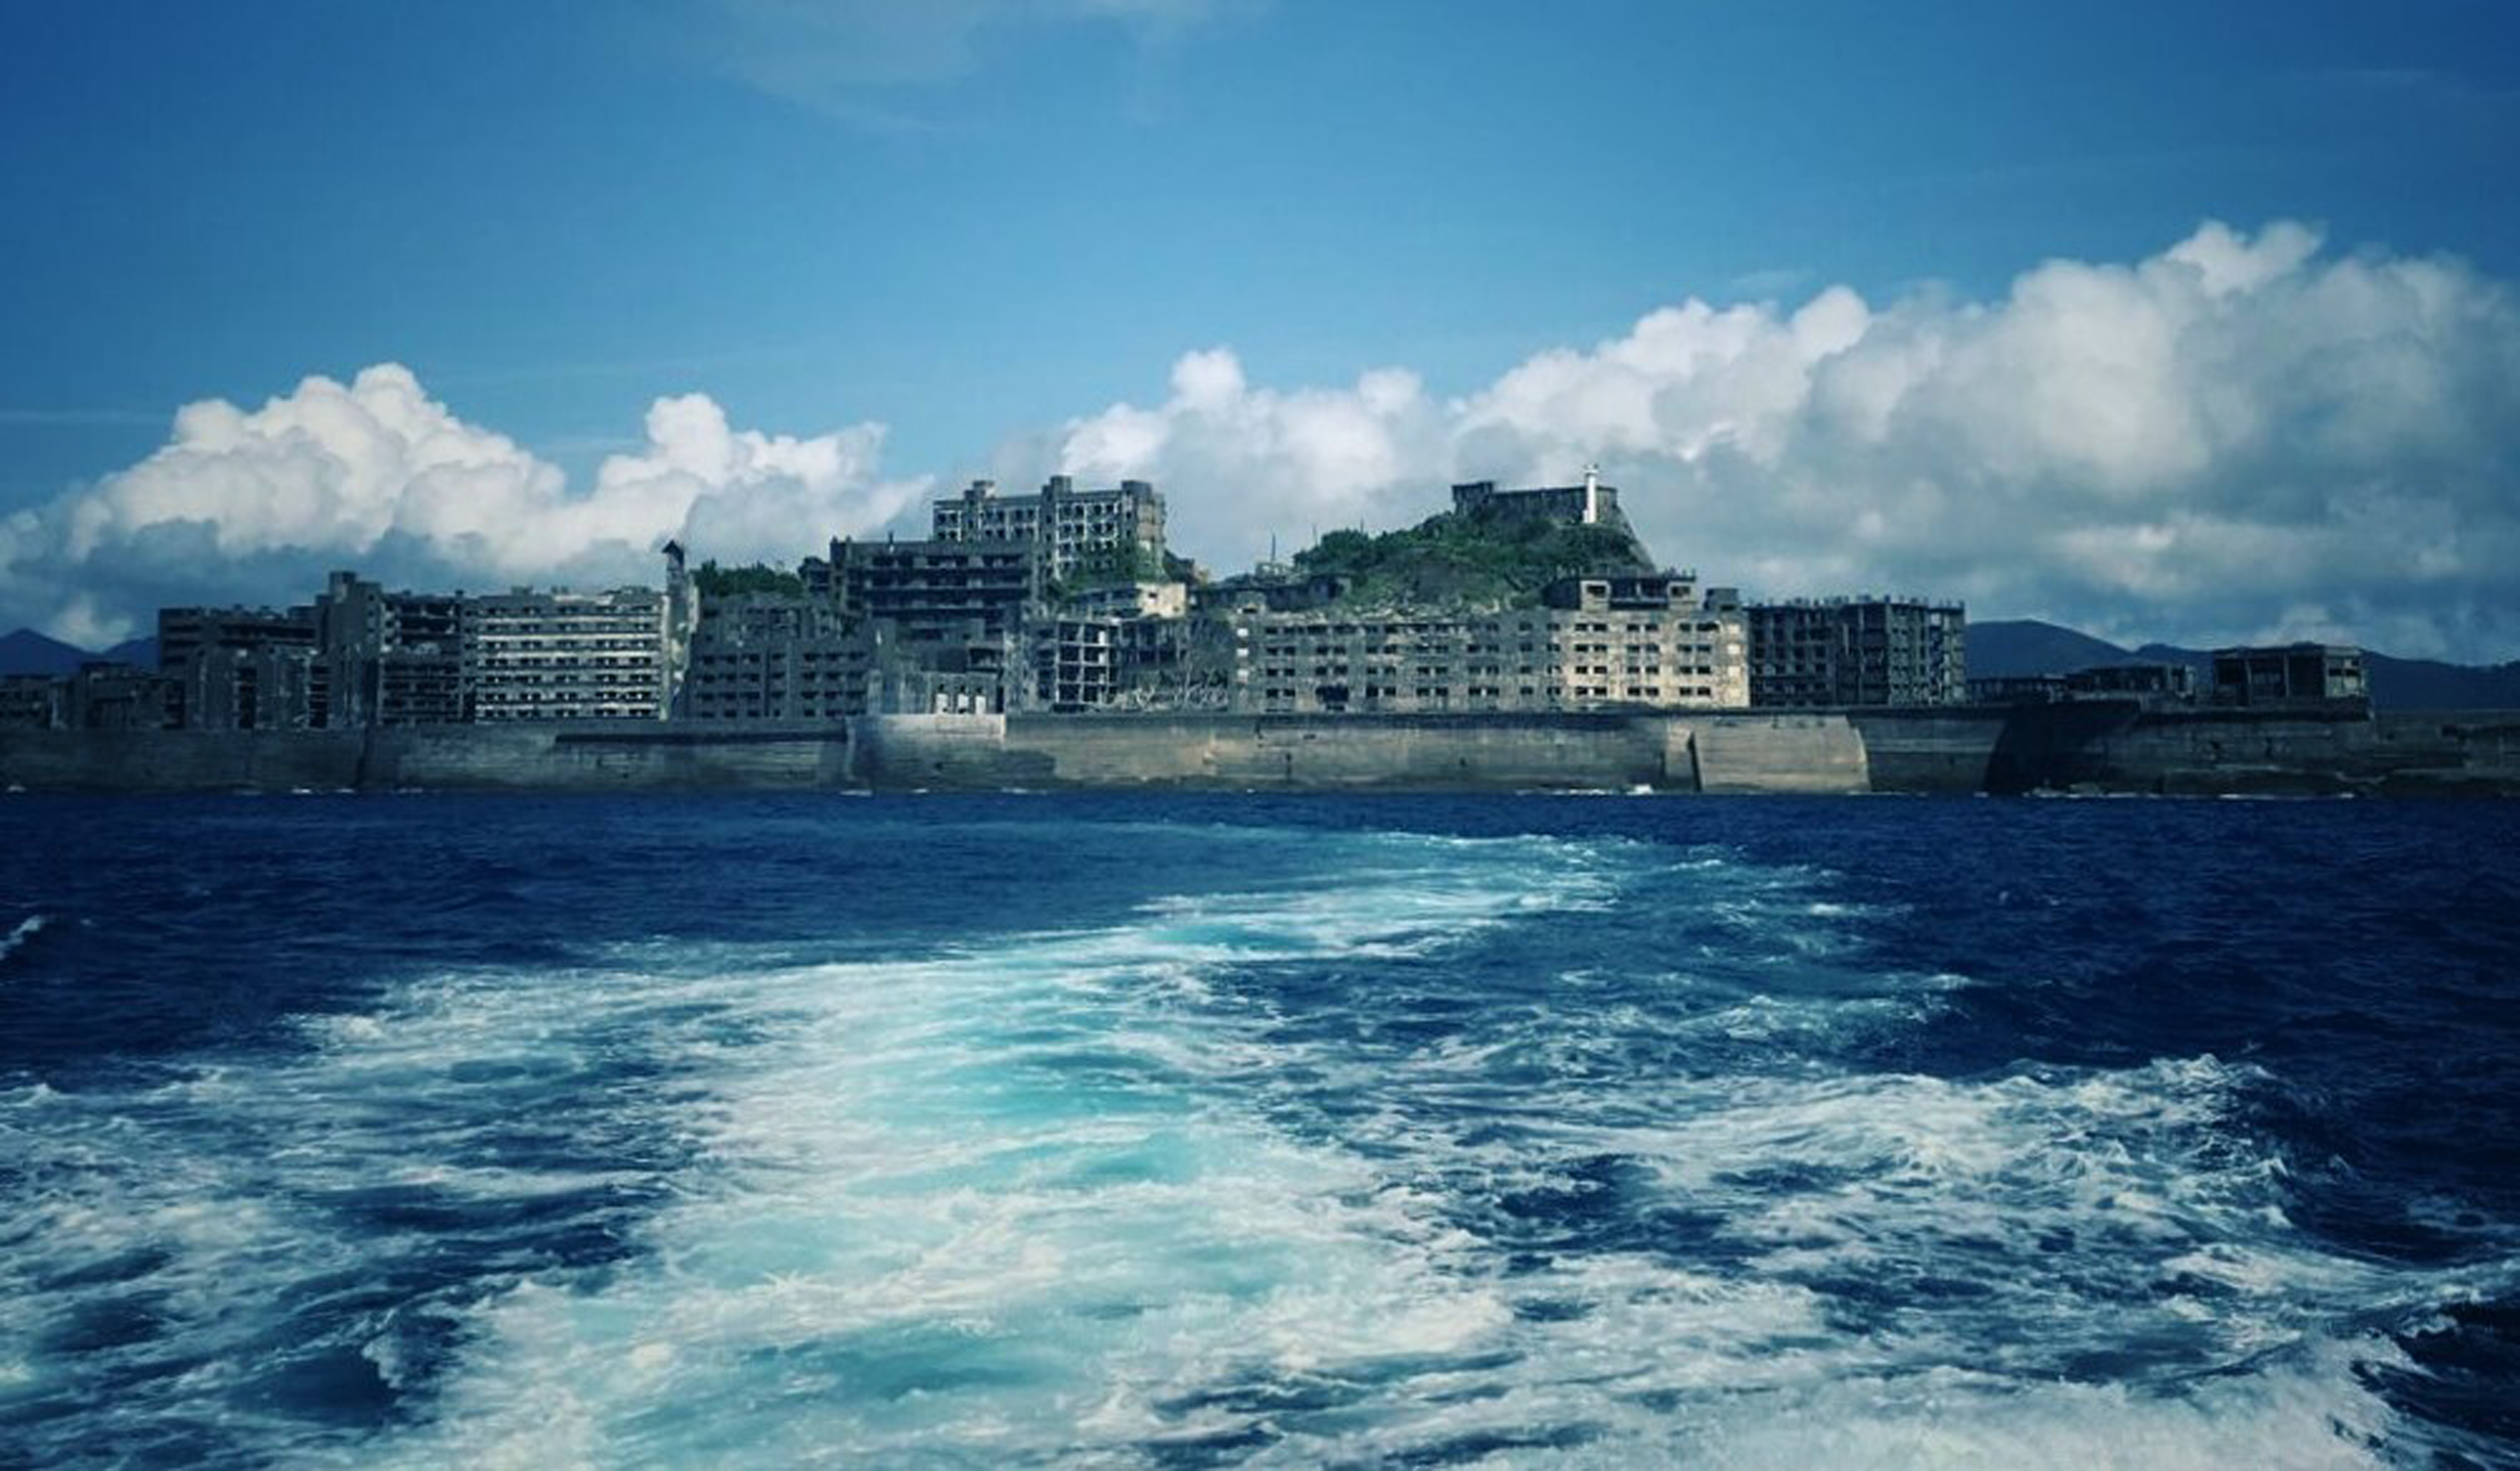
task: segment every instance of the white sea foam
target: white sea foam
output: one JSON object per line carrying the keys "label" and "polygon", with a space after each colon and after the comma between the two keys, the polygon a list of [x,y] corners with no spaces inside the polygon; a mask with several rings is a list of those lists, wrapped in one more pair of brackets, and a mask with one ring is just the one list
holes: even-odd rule
{"label": "white sea foam", "polygon": [[48,923],[47,916],[40,914],[33,914],[19,921],[6,936],[0,936],[0,961],[5,961],[43,929]]}
{"label": "white sea foam", "polygon": [[[0,1221],[53,1273],[123,1260],[201,1368],[183,1388],[139,1389],[130,1411],[237,1385],[268,1301],[362,1280],[429,1243],[345,1228],[333,1212],[375,1189],[488,1209],[658,1181],[665,1203],[636,1215],[636,1260],[577,1270],[524,1254],[482,1294],[432,1297],[378,1315],[359,1351],[388,1384],[416,1385],[426,1422],[300,1455],[357,1465],[1145,1464],[1162,1452],[1282,1467],[1437,1456],[1486,1466],[2367,1465],[2402,1428],[2355,1369],[2393,1352],[2352,1324],[2441,1298],[2443,1279],[2324,1255],[2281,1218],[2278,1163],[2229,1126],[2255,1072],[2210,1056],[1953,1081],[1841,1064],[1849,1039],[1928,1023],[1963,977],[1889,974],[1858,961],[1878,902],[1835,891],[1827,874],[1619,843],[1352,838],[1308,881],[1154,903],[1123,924],[1037,934],[911,960],[804,965],[771,952],[628,950],[570,972],[429,977],[370,1014],[309,1020],[307,1057],[249,1075],[197,1071],[115,1098],[0,1097],[0,1126],[47,1185]],[[1525,924],[1609,923],[1643,901],[1688,907],[1710,947],[1639,975],[1570,961],[1548,994],[1482,1011],[1476,1027],[1365,1044],[1329,1024],[1377,1014],[1363,988],[1415,985]],[[573,1158],[503,1159],[494,1145],[534,1098],[610,1090],[601,1127],[671,1144],[652,1172]],[[38,1314],[0,1315],[0,1395],[15,1364],[44,1385],[42,1273],[0,1283]],[[413,1314],[448,1324],[462,1359],[435,1376],[414,1360]],[[1279,972],[1360,988],[1353,1007],[1274,991]],[[177,1138],[180,1119],[222,1116],[257,1147]],[[668,1083],[617,1088],[621,1060],[669,1064]]]}

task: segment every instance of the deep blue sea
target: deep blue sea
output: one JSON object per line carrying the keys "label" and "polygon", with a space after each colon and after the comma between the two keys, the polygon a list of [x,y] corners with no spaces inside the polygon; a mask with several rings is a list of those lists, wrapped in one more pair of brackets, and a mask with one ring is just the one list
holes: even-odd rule
{"label": "deep blue sea", "polygon": [[2498,803],[1511,798],[1013,797],[74,799],[0,796],[0,1466],[766,1467],[2479,1467],[2520,1465],[2520,821]]}

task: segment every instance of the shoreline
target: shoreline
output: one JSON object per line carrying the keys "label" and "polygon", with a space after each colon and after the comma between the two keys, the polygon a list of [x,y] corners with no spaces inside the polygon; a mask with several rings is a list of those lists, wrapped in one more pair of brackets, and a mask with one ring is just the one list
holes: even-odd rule
{"label": "shoreline", "polygon": [[0,792],[733,791],[1185,791],[1689,795],[2396,796],[2520,795],[2520,712],[2364,712],[2333,710],[2146,710],[2131,700],[2051,705],[1575,714],[878,716],[805,725],[556,723],[292,732],[0,731]]}

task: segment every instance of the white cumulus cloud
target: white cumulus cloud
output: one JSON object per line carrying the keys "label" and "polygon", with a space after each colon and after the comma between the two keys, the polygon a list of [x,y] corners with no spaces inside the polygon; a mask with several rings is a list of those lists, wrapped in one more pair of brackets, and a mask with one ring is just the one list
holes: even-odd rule
{"label": "white cumulus cloud", "polygon": [[561,470],[504,435],[464,421],[428,395],[410,370],[389,363],[365,369],[347,383],[317,376],[251,411],[218,399],[192,404],[177,413],[169,442],[141,463],[0,522],[0,621],[28,620],[89,646],[140,630],[157,602],[194,600],[286,601],[306,596],[329,567],[349,566],[419,585],[653,581],[655,548],[672,536],[724,559],[794,558],[799,538],[851,533],[881,523],[926,488],[925,480],[885,480],[878,470],[884,430],[866,423],[804,439],[732,428],[721,407],[701,393],[656,400],[648,413],[644,447],[604,461],[590,489],[573,490]]}
{"label": "white cumulus cloud", "polygon": [[[1758,596],[1899,590],[1966,599],[1975,616],[2047,616],[2127,642],[2349,636],[2392,652],[2503,660],[2520,646],[2520,308],[2509,287],[2455,259],[2329,249],[2311,228],[2279,221],[2250,234],[2216,223],[2133,263],[2048,260],[1984,300],[1928,288],[1878,302],[1832,285],[1796,303],[1686,300],[1647,311],[1616,337],[1538,353],[1467,392],[1443,396],[1398,365],[1329,386],[1258,384],[1225,346],[1185,353],[1158,396],[1007,434],[988,458],[1002,480],[1148,478],[1167,493],[1175,548],[1228,570],[1339,525],[1403,525],[1443,508],[1455,479],[1565,484],[1598,460],[1654,552]],[[703,394],[656,401],[642,449],[608,460],[585,488],[503,435],[459,419],[390,364],[341,383],[318,378],[253,411],[215,401],[185,408],[166,446],[138,465],[0,520],[0,628],[26,621],[92,645],[171,601],[297,597],[327,565],[357,564],[420,586],[653,577],[652,548],[673,534],[708,557],[792,561],[834,534],[921,526],[927,476],[885,477],[878,423],[795,439],[740,429]]]}
{"label": "white cumulus cloud", "polygon": [[1289,551],[1313,530],[1350,524],[1370,512],[1388,521],[1383,496],[1395,486],[1423,480],[1446,453],[1444,412],[1414,374],[1399,369],[1375,369],[1345,388],[1280,390],[1251,387],[1233,352],[1219,348],[1186,354],[1173,367],[1169,399],[1150,409],[1122,403],[1001,454],[1001,462],[1038,457],[1054,460],[1060,471],[1091,479],[1152,478],[1172,488],[1167,505],[1182,548],[1213,559],[1246,560],[1276,533]]}
{"label": "white cumulus cloud", "polygon": [[1273,532],[1353,523],[1396,525],[1440,509],[1453,478],[1562,484],[1598,460],[1654,551],[1764,596],[1893,589],[1967,599],[1979,616],[2047,615],[2118,638],[2234,639],[2353,634],[2395,652],[2503,659],[2520,649],[2520,315],[2509,288],[2452,259],[2325,251],[2315,230],[2280,221],[2250,235],[2216,222],[2131,265],[2054,259],[2025,271],[1997,298],[1967,301],[1931,289],[1878,304],[1835,285],[1793,306],[1687,300],[1647,312],[1619,337],[1536,354],[1473,392],[1438,401],[1404,370],[1381,370],[1343,389],[1253,386],[1224,348],[1184,356],[1159,406],[1116,405],[1048,439],[1067,469],[1154,479],[1168,489],[1178,541],[1228,565],[1250,557]]}

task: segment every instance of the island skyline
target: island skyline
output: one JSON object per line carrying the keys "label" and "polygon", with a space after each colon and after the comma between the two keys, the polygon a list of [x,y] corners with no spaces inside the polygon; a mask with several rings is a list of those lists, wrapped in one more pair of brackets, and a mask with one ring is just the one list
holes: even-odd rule
{"label": "island skyline", "polygon": [[2520,1467],[2520,7],[2505,0],[2127,0],[2102,7],[1914,0],[442,0],[0,1],[0,1468],[1105,1467],[1109,1470]]}
{"label": "island skyline", "polygon": [[[2402,655],[2494,664],[2520,652],[2511,432],[2520,394],[2514,209],[2488,183],[2519,130],[2499,15],[2443,4],[2391,20],[2311,11],[2276,26],[2187,17],[2176,54],[2132,46],[2167,10],[2111,22],[1969,10],[1935,25],[1825,6],[1763,19],[1607,7],[1554,29],[1497,15],[1435,30],[1420,8],[1347,19],[1308,6],[788,7],[690,4],[614,25],[472,10],[413,25],[280,6],[263,19],[292,44],[227,53],[215,77],[184,65],[208,33],[106,6],[12,19],[9,170],[46,210],[0,281],[29,349],[0,368],[0,620],[94,649],[143,632],[152,606],[246,601],[347,565],[403,586],[600,585],[639,574],[668,536],[728,561],[784,560],[827,535],[915,534],[926,498],[971,478],[1150,478],[1174,495],[1178,544],[1222,568],[1334,527],[1412,525],[1459,479],[1555,484],[1598,460],[1648,543],[1753,595],[1910,591],[2134,644],[2343,639]],[[148,112],[69,83],[101,67],[141,85]],[[1091,81],[1055,109],[1025,104],[1029,85]],[[180,161],[165,152],[161,115],[199,130]],[[1770,96],[1729,72],[1793,77]]]}

